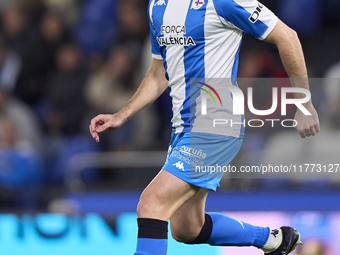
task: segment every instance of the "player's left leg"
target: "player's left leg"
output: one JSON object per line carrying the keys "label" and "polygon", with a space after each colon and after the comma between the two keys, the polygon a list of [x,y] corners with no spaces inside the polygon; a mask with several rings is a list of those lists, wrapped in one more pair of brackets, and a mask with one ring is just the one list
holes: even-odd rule
{"label": "player's left leg", "polygon": [[201,188],[194,197],[189,200],[174,213],[170,219],[171,232],[174,239],[180,242],[191,244],[200,244],[205,243],[217,246],[254,246],[262,249],[268,240],[270,229],[265,227],[259,227],[231,218],[220,213],[205,213],[205,206],[206,200],[209,190]]}
{"label": "player's left leg", "polygon": [[269,230],[269,228],[256,226],[234,219],[219,213],[205,213],[205,205],[207,196],[209,191],[202,187],[198,192],[175,212],[170,219],[171,232],[174,239],[180,242],[191,244],[200,244],[205,243],[216,246],[254,246],[263,250],[264,252],[276,255],[283,251],[287,254],[296,248],[296,245],[301,244],[299,240],[299,234],[295,229],[288,227],[284,227],[279,230]]}
{"label": "player's left leg", "polygon": [[183,205],[174,213],[170,219],[170,224],[172,237],[177,241],[187,243],[195,240],[200,233],[205,222],[205,206],[206,200],[209,190],[202,187],[195,196],[194,196]]}

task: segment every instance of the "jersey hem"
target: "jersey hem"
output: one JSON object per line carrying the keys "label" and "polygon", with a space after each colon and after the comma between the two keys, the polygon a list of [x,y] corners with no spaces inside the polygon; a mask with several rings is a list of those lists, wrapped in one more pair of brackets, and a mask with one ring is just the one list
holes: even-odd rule
{"label": "jersey hem", "polygon": [[237,138],[244,138],[245,133],[233,132],[220,131],[212,132],[207,132],[206,130],[202,130],[195,128],[195,130],[188,131],[178,130],[176,129],[178,128],[172,128],[175,130],[175,134],[181,133],[181,132],[198,133],[214,134],[216,135],[227,136]]}
{"label": "jersey hem", "polygon": [[163,60],[163,59],[161,55],[152,53],[152,58],[159,60]]}

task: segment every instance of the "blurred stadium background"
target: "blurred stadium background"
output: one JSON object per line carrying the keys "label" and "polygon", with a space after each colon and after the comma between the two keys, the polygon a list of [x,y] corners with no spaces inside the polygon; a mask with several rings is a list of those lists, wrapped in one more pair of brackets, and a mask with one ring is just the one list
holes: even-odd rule
{"label": "blurred stadium background", "polygon": [[[88,132],[89,120],[98,113],[113,113],[121,108],[133,94],[151,63],[148,24],[146,12],[148,0],[0,0],[0,253],[17,255],[64,254],[134,254],[137,229],[134,213],[140,192],[157,173],[164,161],[170,136],[171,102],[167,93],[124,125],[119,131],[103,135],[100,145],[93,142]],[[296,132],[277,128],[249,129],[238,157],[233,161],[232,165],[256,165],[263,159],[275,164],[305,163],[340,164],[340,158],[340,21],[340,0],[263,0],[280,18],[298,32],[304,48],[309,74],[313,78],[312,93],[322,124],[322,132],[317,139],[299,140]],[[273,226],[293,225],[302,232],[305,245],[296,253],[302,255],[340,255],[340,176],[339,171],[330,178],[276,179],[237,178],[232,175],[224,175],[219,192],[209,195],[207,210],[217,210],[250,223]],[[239,74],[240,78],[287,78],[275,47],[246,36],[241,53]],[[226,254],[230,255],[263,254],[255,249],[216,248],[203,245],[195,247],[177,244],[170,237],[169,254]],[[270,86],[260,86],[255,104],[259,110],[270,104]],[[247,79],[243,88],[257,85],[251,79]]]}

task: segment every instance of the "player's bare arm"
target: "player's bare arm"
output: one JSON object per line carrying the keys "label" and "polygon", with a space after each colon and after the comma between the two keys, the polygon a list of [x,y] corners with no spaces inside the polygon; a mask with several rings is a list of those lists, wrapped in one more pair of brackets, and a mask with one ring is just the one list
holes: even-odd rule
{"label": "player's bare arm", "polygon": [[167,87],[168,83],[166,79],[164,74],[165,72],[162,61],[154,59],[152,64],[149,70],[139,88],[132,98],[129,101],[118,113],[114,114],[103,114],[99,115],[92,119],[91,123],[89,127],[92,137],[98,142],[100,141],[99,134],[103,132],[109,132],[119,128],[129,119],[135,114],[154,101],[164,92]]}
{"label": "player's bare arm", "polygon": [[[303,51],[301,46],[300,41],[295,31],[290,28],[281,21],[279,20],[276,26],[270,34],[266,39],[267,42],[273,43],[277,45],[280,55],[283,64],[288,74],[291,79],[292,86],[303,88],[309,90],[308,76]],[[319,122],[318,115],[313,105],[311,100],[304,104],[305,108],[313,115],[309,116],[305,116],[298,108],[296,113],[295,118],[298,124],[296,128],[302,138],[316,135],[320,130],[320,126]],[[302,94],[296,93],[295,98],[301,98],[305,96]]]}

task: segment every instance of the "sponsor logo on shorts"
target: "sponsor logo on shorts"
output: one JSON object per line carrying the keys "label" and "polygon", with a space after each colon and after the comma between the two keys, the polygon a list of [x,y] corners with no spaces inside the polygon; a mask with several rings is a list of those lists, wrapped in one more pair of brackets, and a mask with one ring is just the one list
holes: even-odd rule
{"label": "sponsor logo on shorts", "polygon": [[196,149],[185,146],[183,146],[178,150],[182,153],[183,153],[187,154],[192,157],[196,157],[201,159],[205,159],[206,157],[206,153],[202,153],[204,152],[200,149]]}
{"label": "sponsor logo on shorts", "polygon": [[178,149],[174,149],[170,156],[173,158],[176,158],[192,166],[202,166],[204,165],[204,161],[207,156],[201,149],[196,149],[185,146],[182,146]]}
{"label": "sponsor logo on shorts", "polygon": [[177,167],[175,168],[178,168],[180,170],[185,171],[184,168],[183,162],[179,161],[176,163],[172,165]]}

